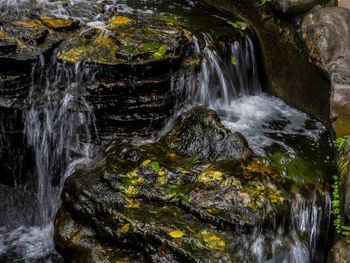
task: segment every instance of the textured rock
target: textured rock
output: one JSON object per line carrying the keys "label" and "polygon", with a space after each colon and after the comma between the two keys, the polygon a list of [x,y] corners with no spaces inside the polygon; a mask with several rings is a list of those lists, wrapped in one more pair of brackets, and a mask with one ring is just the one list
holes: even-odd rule
{"label": "textured rock", "polygon": [[350,262],[350,238],[348,237],[339,241],[334,245],[329,254],[329,257],[328,262],[331,263],[345,263]]}
{"label": "textured rock", "polygon": [[209,160],[227,159],[228,160],[237,160],[247,158],[253,154],[248,147],[248,144],[245,138],[239,133],[233,133],[223,126],[218,115],[215,111],[204,108],[196,108],[180,116],[176,122],[176,127],[163,137],[162,141],[169,147],[181,153]]}
{"label": "textured rock", "polygon": [[166,121],[172,113],[176,100],[175,95],[171,90],[171,77],[167,75],[157,79],[131,80],[133,79],[121,79],[116,82],[101,82],[95,81],[95,83],[88,85],[86,97],[90,105],[93,105],[98,127],[100,128],[99,136],[103,137],[110,137],[114,135],[130,136],[144,134],[149,134],[153,132],[158,128],[164,127]]}
{"label": "textured rock", "polygon": [[279,12],[286,14],[293,14],[298,13],[305,12],[313,8],[314,6],[328,2],[327,0],[273,0],[274,8]]}
{"label": "textured rock", "polygon": [[[238,262],[243,252],[246,262],[253,262],[257,259],[249,252],[255,239],[250,239],[255,226],[260,226],[267,240],[272,240],[277,230],[294,224],[283,224],[290,219],[290,208],[294,198],[317,196],[317,206],[323,203],[325,198],[322,185],[298,184],[276,173],[264,164],[262,160],[250,158],[234,160],[218,160],[214,162],[182,154],[166,146],[171,131],[157,144],[137,146],[126,143],[119,144],[111,147],[106,151],[105,156],[95,160],[86,166],[79,167],[74,174],[67,179],[62,195],[62,206],[55,219],[55,234],[54,238],[57,250],[69,261],[86,262],[104,262],[108,259],[126,258],[132,261],[132,255],[139,255],[141,261],[145,258],[150,262]],[[199,108],[184,115],[180,120],[193,120],[190,116],[200,113],[201,117],[205,116],[204,128],[194,124],[197,129],[197,136],[181,143],[194,143],[200,147],[207,132],[218,138],[227,133],[212,111]],[[179,121],[174,129],[178,138],[184,138],[188,133],[183,122]],[[263,247],[263,257],[269,258],[271,250]],[[290,242],[285,242],[282,249],[289,249]],[[242,248],[242,241],[249,245]],[[82,260],[81,254],[83,250],[84,255]],[[308,233],[299,233],[304,236]]]}
{"label": "textured rock", "polygon": [[310,52],[310,60],[323,70],[332,81],[331,108],[331,115],[333,119],[333,126],[338,137],[350,134],[350,45],[350,10],[338,7],[339,8],[324,8],[310,14],[305,17],[302,28],[302,36],[308,47]]}

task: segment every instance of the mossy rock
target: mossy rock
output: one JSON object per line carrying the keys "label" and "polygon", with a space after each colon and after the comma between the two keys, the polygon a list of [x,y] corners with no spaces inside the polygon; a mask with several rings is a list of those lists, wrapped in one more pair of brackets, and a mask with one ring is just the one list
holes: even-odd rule
{"label": "mossy rock", "polygon": [[84,36],[76,36],[67,47],[63,46],[58,56],[58,60],[73,64],[80,62],[88,64],[96,64],[102,66],[117,67],[130,66],[135,67],[139,66],[143,69],[152,64],[157,64],[168,68],[167,63],[173,63],[181,59],[186,46],[191,42],[186,37],[185,30],[167,24],[161,21],[143,18],[120,16],[113,16],[107,20],[107,27],[110,33],[103,33],[97,29]]}
{"label": "mossy rock", "polygon": [[[248,236],[254,232],[255,227],[259,225],[269,241],[273,239],[273,226],[277,232],[276,219],[280,222],[292,221],[289,208],[294,199],[301,196],[306,199],[318,196],[316,206],[322,206],[327,196],[325,187],[311,184],[300,184],[282,176],[267,166],[262,159],[252,156],[248,158],[213,160],[187,155],[169,148],[161,139],[161,143],[139,146],[126,143],[122,143],[109,148],[102,157],[85,166],[79,167],[73,175],[67,179],[62,195],[62,206],[55,220],[55,240],[57,249],[66,259],[73,260],[81,256],[74,249],[80,245],[90,254],[99,246],[107,241],[112,250],[116,247],[127,257],[131,250],[144,255],[155,263],[160,254],[170,262],[237,262],[242,252],[246,257],[246,262],[255,262],[250,250],[241,247],[242,240],[253,242]],[[89,237],[90,241],[81,245],[80,238],[75,239],[73,234],[67,235],[67,229],[72,228],[72,224],[82,225],[86,229],[92,229],[93,234]],[[285,250],[291,244],[285,242]],[[306,233],[297,233],[303,236]]]}

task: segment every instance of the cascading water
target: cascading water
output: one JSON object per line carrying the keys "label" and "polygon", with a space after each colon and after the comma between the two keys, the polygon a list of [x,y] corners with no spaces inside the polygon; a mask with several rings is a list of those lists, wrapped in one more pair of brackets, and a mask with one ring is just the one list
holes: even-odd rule
{"label": "cascading water", "polygon": [[[312,127],[307,123],[311,121],[307,115],[286,105],[281,99],[266,95],[262,92],[257,69],[253,42],[249,36],[242,42],[226,43],[224,47],[217,47],[209,34],[206,33],[193,39],[194,56],[201,58],[200,70],[186,69],[173,79],[173,90],[178,93],[179,103],[176,115],[195,106],[201,105],[217,110],[225,126],[235,132],[240,131],[247,139],[251,148],[259,155],[268,157],[274,154],[270,152],[273,147],[283,149],[288,157],[280,162],[287,164],[290,161],[299,158],[305,154],[294,145],[302,135],[316,150],[325,132],[324,126],[314,120]],[[330,219],[331,201],[327,191],[321,193],[315,190],[306,197],[296,193],[289,211],[289,222],[282,222],[277,219],[271,222],[268,232],[259,226],[255,227],[254,234],[246,236],[242,244],[243,255],[251,253],[251,260],[259,262],[293,262],[297,263],[324,262],[326,255],[326,234]],[[305,177],[296,180],[305,181]],[[166,130],[173,125],[169,124]],[[326,158],[330,158],[330,154]]]}
{"label": "cascading water", "polygon": [[[84,97],[78,94],[84,94],[80,91],[83,78],[87,78],[84,74],[90,75],[89,72],[84,72],[77,63],[74,70],[67,68],[61,64],[54,64],[53,68],[49,67],[45,70],[46,65],[43,63],[33,73],[40,72],[37,80],[35,76],[29,98],[29,110],[24,113],[25,133],[29,147],[33,149],[36,170],[36,177],[38,180],[38,202],[40,213],[40,223],[45,225],[51,223],[56,212],[61,190],[65,179],[64,172],[65,168],[71,161],[71,153],[79,154],[83,158],[88,158],[91,154],[91,129],[94,125],[93,115]],[[61,85],[67,86],[63,93],[60,91]],[[55,76],[54,81],[50,80],[50,76]],[[44,107],[38,104],[44,103]],[[39,101],[34,101],[36,97]],[[54,73],[50,72],[54,69]]]}
{"label": "cascading water", "polygon": [[[298,158],[302,157],[307,159],[322,147],[321,140],[327,142],[324,127],[305,114],[290,107],[281,100],[263,93],[260,83],[254,48],[254,38],[249,34],[240,41],[219,41],[210,33],[198,33],[193,37],[190,58],[198,62],[195,68],[184,66],[180,73],[173,76],[172,89],[177,95],[178,104],[175,110],[175,116],[198,105],[211,108],[218,112],[225,126],[233,131],[237,131],[243,134],[256,154],[266,159],[266,163],[274,165],[272,160],[278,159],[282,176],[292,177],[298,183],[313,184],[322,183],[313,178],[313,167],[318,166],[327,170],[329,156],[307,168],[308,175],[291,174],[290,168]],[[26,213],[35,213],[34,218],[29,220],[28,226],[22,226],[12,229],[0,228],[0,260],[7,261],[47,262],[58,260],[49,256],[53,253],[52,237],[53,233],[52,221],[58,207],[60,195],[65,179],[71,174],[77,164],[88,160],[92,154],[92,138],[96,133],[93,111],[84,97],[84,80],[94,81],[95,73],[79,63],[71,67],[56,61],[42,58],[34,65],[28,103],[23,114],[25,140],[32,157],[36,191],[35,196],[37,201]],[[269,222],[269,229],[258,226],[249,234],[241,234],[239,256],[259,262],[325,262],[326,241],[325,234],[329,223],[330,207],[330,198],[327,191],[320,187],[303,197],[296,192],[283,220],[274,219]],[[104,13],[117,6],[120,12],[147,15],[160,13],[155,0],[149,5],[128,1],[108,1]],[[106,31],[106,25],[100,20],[101,14],[92,13],[84,17],[73,16],[92,29]],[[70,17],[69,13],[60,1],[45,3],[45,10],[63,17]],[[20,7],[28,4],[37,6],[47,1],[18,1],[0,0],[0,5],[13,6],[17,15]],[[10,147],[4,136],[0,136],[0,147]],[[73,6],[94,1],[69,1]],[[311,148],[304,151],[299,148],[304,143]],[[171,1],[171,11],[178,4]],[[169,120],[166,130],[174,123]],[[4,133],[3,125],[0,133]]]}
{"label": "cascading water", "polygon": [[47,62],[43,59],[34,66],[31,88],[28,99],[28,108],[23,115],[27,144],[33,155],[37,191],[37,207],[35,221],[30,223],[36,226],[30,228],[20,227],[9,233],[3,233],[3,253],[14,253],[19,259],[23,257],[27,260],[38,260],[54,251],[54,246],[52,241],[53,231],[52,221],[57,211],[61,191],[65,180],[72,172],[77,164],[87,161],[92,154],[91,139],[92,134],[96,135],[95,122],[90,108],[83,96],[83,80],[87,78],[94,79],[94,74],[81,68],[79,63],[73,69],[55,61]]}

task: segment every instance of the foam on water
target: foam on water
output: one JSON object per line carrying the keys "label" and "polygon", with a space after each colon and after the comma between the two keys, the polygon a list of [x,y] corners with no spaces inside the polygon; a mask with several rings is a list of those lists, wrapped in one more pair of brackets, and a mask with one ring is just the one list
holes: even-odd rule
{"label": "foam on water", "polygon": [[315,122],[316,127],[306,127],[307,122],[311,119],[308,115],[293,108],[287,105],[283,100],[261,93],[260,95],[250,96],[244,96],[231,101],[229,106],[222,106],[222,104],[215,104],[213,108],[218,111],[222,119],[224,125],[231,130],[241,132],[247,139],[251,148],[260,155],[264,155],[263,149],[274,144],[279,144],[291,154],[293,154],[293,150],[283,141],[283,136],[287,135],[300,135],[306,137],[315,143],[320,139],[320,135],[325,132],[325,128],[319,122]]}
{"label": "foam on water", "polygon": [[10,232],[9,232],[4,228],[0,228],[0,256],[5,254],[12,255],[16,255],[16,259],[9,258],[8,260],[15,260],[11,262],[38,262],[38,260],[43,260],[43,258],[46,258],[45,262],[52,262],[46,257],[50,254],[56,253],[54,250],[54,246],[52,238],[53,234],[53,226],[54,225],[50,224],[42,227],[36,226],[30,227],[28,228],[24,227],[20,227]]}

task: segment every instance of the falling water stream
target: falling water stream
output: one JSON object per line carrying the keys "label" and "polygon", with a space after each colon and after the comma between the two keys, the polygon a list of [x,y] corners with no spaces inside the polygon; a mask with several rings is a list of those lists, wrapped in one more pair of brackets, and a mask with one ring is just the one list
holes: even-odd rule
{"label": "falling water stream", "polygon": [[[327,172],[331,157],[326,149],[330,143],[325,129],[321,124],[307,115],[289,106],[280,99],[264,93],[259,80],[258,67],[254,49],[254,35],[248,34],[239,40],[226,41],[218,45],[214,32],[201,28],[193,37],[190,58],[200,61],[195,69],[186,66],[172,77],[172,91],[177,94],[177,105],[165,128],[151,138],[141,138],[143,143],[153,141],[172,127],[174,119],[183,112],[198,105],[206,106],[217,111],[224,125],[229,129],[240,132],[247,138],[250,146],[256,154],[266,159],[267,164],[274,158],[280,157],[279,162],[287,165],[302,157],[313,163],[305,170],[311,174],[302,175],[290,174],[288,169],[281,171],[287,177],[292,177],[296,182],[322,183],[325,178],[318,178],[318,170],[312,170],[316,166]],[[0,262],[61,262],[60,258],[54,251],[52,222],[59,205],[60,194],[65,180],[73,172],[76,165],[85,162],[95,155],[94,145],[98,144],[98,134],[93,110],[85,98],[84,82],[94,80],[96,72],[79,63],[72,68],[55,60],[41,57],[33,67],[27,108],[23,111],[24,134],[27,148],[31,151],[34,164],[35,182],[36,189],[32,207],[26,213],[36,213],[30,224],[9,228],[6,222],[0,222]],[[323,200],[319,200],[320,195],[315,192],[309,194],[307,198],[297,195],[290,206],[290,222],[280,222],[276,219],[268,230],[257,227],[253,233],[242,237],[242,258],[247,252],[256,262],[325,262],[326,234],[330,216],[330,198],[327,192],[323,193]],[[105,5],[105,11],[116,6],[120,13],[141,13],[142,15],[167,14],[172,12],[176,15],[182,12],[189,16],[191,7],[195,5],[191,0],[180,4],[175,1],[120,1],[114,0]],[[0,0],[0,6],[6,5],[11,15],[27,12],[34,5],[62,16],[70,16],[61,1],[52,2],[46,1]],[[86,25],[95,28],[105,29],[105,25],[99,20],[99,16],[87,11],[86,16],[76,17]],[[71,5],[88,4],[93,1],[83,0],[70,0]],[[17,220],[12,213],[6,220]],[[212,16],[211,19],[223,20],[223,17]],[[0,141],[1,148],[7,142]],[[315,158],[319,151],[325,152]]]}

